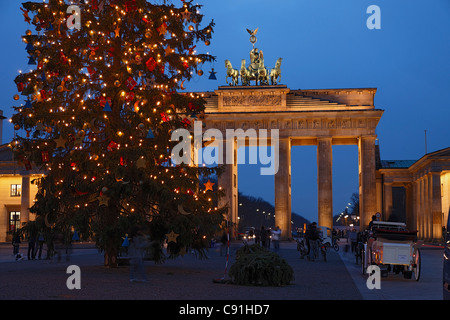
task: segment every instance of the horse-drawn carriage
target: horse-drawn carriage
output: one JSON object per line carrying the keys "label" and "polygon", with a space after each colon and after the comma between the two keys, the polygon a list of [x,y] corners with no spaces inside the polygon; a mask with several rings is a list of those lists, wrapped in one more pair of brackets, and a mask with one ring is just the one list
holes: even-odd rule
{"label": "horse-drawn carriage", "polygon": [[376,265],[380,267],[381,277],[387,277],[389,270],[397,274],[402,272],[405,278],[411,279],[413,274],[416,281],[420,279],[421,265],[420,252],[419,248],[423,243],[423,241],[417,241],[417,231],[408,231],[404,223],[378,221],[374,221],[370,231],[368,231],[367,242],[363,243],[361,255],[362,263],[362,271],[365,275],[368,265]]}

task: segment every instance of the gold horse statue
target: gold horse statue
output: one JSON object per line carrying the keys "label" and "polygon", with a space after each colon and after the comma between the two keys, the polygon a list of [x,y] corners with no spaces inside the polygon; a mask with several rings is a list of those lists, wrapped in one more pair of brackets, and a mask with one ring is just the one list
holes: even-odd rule
{"label": "gold horse statue", "polygon": [[[233,68],[231,63],[229,60],[225,60],[225,67],[227,68],[226,81],[227,84],[236,86],[238,84],[239,78],[239,74],[240,74],[239,70]],[[231,83],[228,82],[228,78],[231,77]]]}
{"label": "gold horse statue", "polygon": [[276,62],[275,68],[274,68],[270,70],[270,84],[273,85],[277,85],[281,79],[281,66],[282,58],[279,58]]}

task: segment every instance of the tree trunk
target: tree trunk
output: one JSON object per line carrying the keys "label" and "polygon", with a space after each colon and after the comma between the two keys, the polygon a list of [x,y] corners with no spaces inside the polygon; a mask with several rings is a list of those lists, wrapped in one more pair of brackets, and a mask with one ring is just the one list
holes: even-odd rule
{"label": "tree trunk", "polygon": [[104,254],[104,266],[109,266],[107,267],[113,268],[117,267],[117,250],[114,248],[106,248]]}

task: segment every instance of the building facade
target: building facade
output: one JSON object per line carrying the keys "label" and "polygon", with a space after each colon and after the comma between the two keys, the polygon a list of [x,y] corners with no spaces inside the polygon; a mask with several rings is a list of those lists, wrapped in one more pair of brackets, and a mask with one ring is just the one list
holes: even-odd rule
{"label": "building facade", "polygon": [[406,223],[409,229],[418,231],[419,238],[431,241],[441,241],[443,229],[447,220],[450,209],[450,147],[424,155],[418,161],[404,160],[377,160],[377,188],[378,210],[382,215],[383,220],[401,221]]}
{"label": "building facade", "polygon": [[34,219],[33,215],[30,215],[29,209],[33,204],[34,199],[37,192],[37,188],[33,181],[34,179],[43,176],[36,171],[26,171],[23,165],[20,164],[14,159],[12,150],[8,144],[0,145],[0,242],[11,241],[14,231],[23,226],[29,221]]}

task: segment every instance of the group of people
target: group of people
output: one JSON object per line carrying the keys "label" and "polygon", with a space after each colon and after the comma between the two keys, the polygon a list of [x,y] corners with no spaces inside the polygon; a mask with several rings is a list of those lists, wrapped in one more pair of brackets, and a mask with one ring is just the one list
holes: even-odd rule
{"label": "group of people", "polygon": [[277,251],[279,250],[279,243],[281,235],[281,230],[278,226],[273,229],[269,228],[266,228],[262,225],[259,231],[258,229],[255,233],[255,243],[260,245],[268,249],[270,248],[270,244],[272,241],[274,250]]}
{"label": "group of people", "polygon": [[[77,234],[65,236],[62,232],[49,235],[42,231],[38,232],[28,233],[26,238],[28,246],[27,247],[27,260],[33,260],[50,259],[56,255],[59,263],[64,253],[66,257],[66,261],[70,261],[71,247],[72,241],[79,239]],[[17,232],[13,235],[12,241],[13,249],[13,254],[17,261],[26,259],[20,252],[20,246],[22,242],[22,237],[21,233]],[[43,257],[44,245],[46,243],[47,251],[46,249],[47,254],[45,258]]]}
{"label": "group of people", "polygon": [[[28,240],[27,256],[28,260],[35,260],[37,255],[40,261],[42,257],[43,247],[45,242],[43,233],[41,232],[37,235],[29,235],[27,240]],[[23,260],[24,256],[20,252],[21,236],[19,232],[16,232],[13,236],[12,240],[13,250],[13,254],[17,260]]]}

